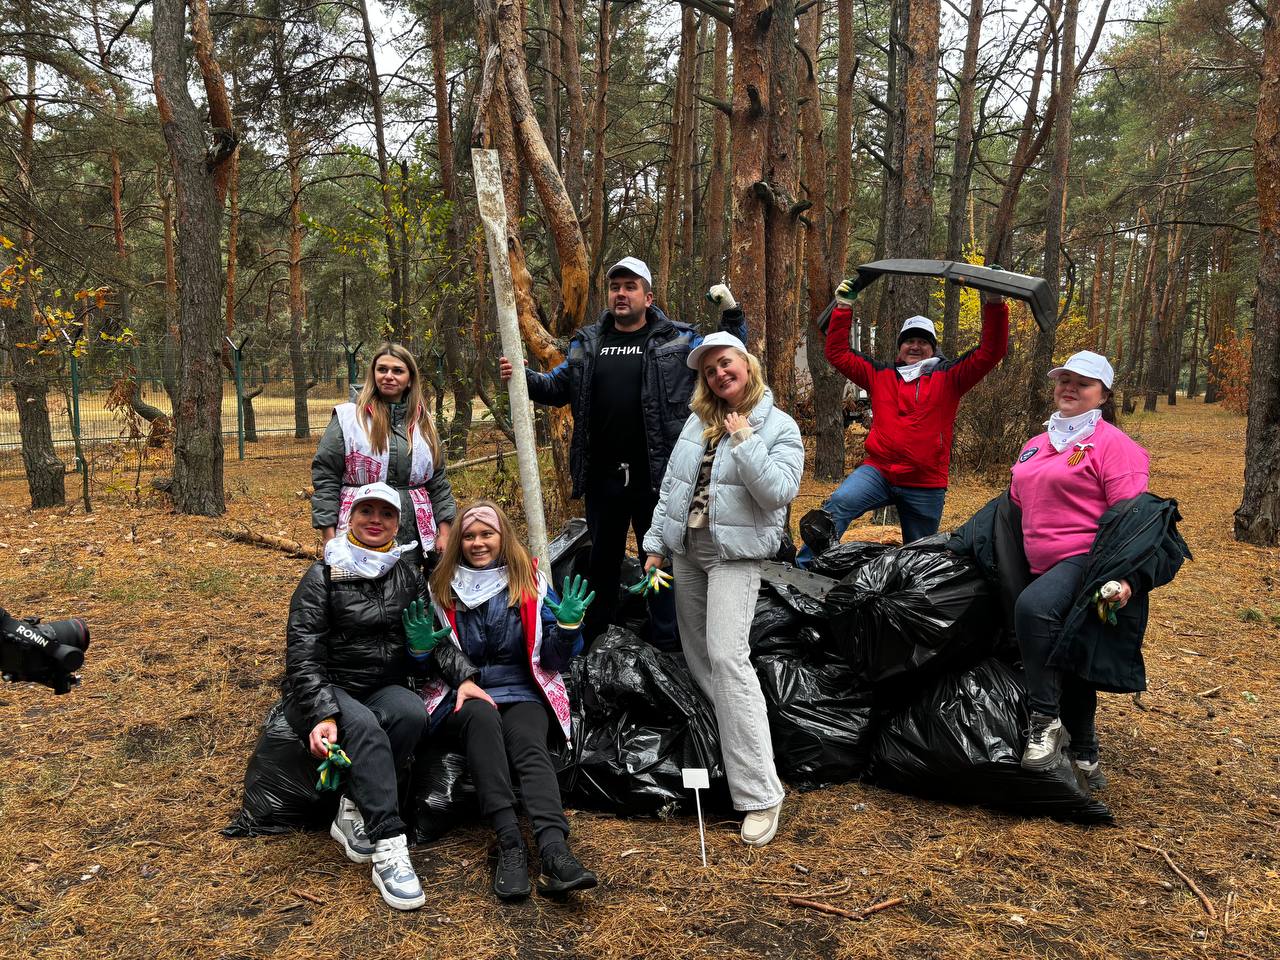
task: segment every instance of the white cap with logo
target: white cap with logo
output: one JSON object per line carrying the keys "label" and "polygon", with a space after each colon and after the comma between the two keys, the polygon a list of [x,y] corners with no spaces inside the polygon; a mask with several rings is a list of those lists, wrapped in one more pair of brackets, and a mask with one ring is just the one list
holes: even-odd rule
{"label": "white cap with logo", "polygon": [[1107,358],[1093,351],[1084,350],[1074,354],[1062,365],[1054,368],[1048,372],[1048,376],[1052,378],[1065,371],[1070,371],[1082,376],[1101,381],[1104,387],[1109,390],[1113,387],[1114,371]]}
{"label": "white cap with logo", "polygon": [[936,349],[937,342],[936,329],[932,320],[920,315],[916,315],[905,320],[900,331],[897,342],[900,346],[903,341],[912,337],[919,337],[930,341]]}
{"label": "white cap with logo", "polygon": [[645,262],[635,257],[627,256],[610,267],[606,275],[610,279],[614,278],[615,273],[626,272],[641,278],[652,287],[652,276],[648,266]]}
{"label": "white cap with logo", "polygon": [[375,500],[383,502],[393,507],[398,513],[401,509],[401,499],[399,493],[393,488],[384,482],[375,482],[362,486],[357,489],[351,504],[353,510],[360,502],[368,500]]}
{"label": "white cap with logo", "polygon": [[687,356],[687,366],[691,369],[698,370],[702,356],[709,350],[728,347],[735,348],[745,354],[748,350],[741,340],[732,334],[724,331],[718,331],[707,335]]}

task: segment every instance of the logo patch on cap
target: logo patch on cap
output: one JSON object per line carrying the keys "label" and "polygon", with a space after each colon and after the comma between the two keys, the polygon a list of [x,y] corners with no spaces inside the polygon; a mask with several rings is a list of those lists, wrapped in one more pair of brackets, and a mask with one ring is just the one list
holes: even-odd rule
{"label": "logo patch on cap", "polygon": [[1039,448],[1037,447],[1031,447],[1023,452],[1020,456],[1018,462],[1020,463],[1024,463],[1037,453]]}

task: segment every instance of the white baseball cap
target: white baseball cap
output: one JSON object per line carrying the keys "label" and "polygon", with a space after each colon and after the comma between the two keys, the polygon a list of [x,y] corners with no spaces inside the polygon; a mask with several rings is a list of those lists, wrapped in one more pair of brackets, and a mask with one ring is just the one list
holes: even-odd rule
{"label": "white baseball cap", "polygon": [[645,262],[635,257],[627,256],[610,267],[606,275],[608,279],[612,279],[615,273],[622,272],[628,272],[642,279],[652,287],[652,276],[649,268]]}
{"label": "white baseball cap", "polygon": [[903,324],[897,339],[898,346],[909,337],[919,337],[930,340],[936,350],[937,342],[936,329],[933,321],[924,316],[916,315],[905,320]]}
{"label": "white baseball cap", "polygon": [[1104,387],[1109,390],[1113,387],[1114,371],[1111,364],[1104,356],[1092,351],[1084,350],[1074,354],[1062,365],[1054,368],[1048,372],[1048,376],[1052,378],[1065,371],[1073,372],[1083,376],[1101,381]]}
{"label": "white baseball cap", "polygon": [[746,346],[734,335],[724,331],[717,331],[706,336],[697,347],[690,351],[687,358],[687,366],[697,372],[702,356],[709,350],[728,347],[735,348],[744,353],[748,353]]}
{"label": "white baseball cap", "polygon": [[360,487],[356,492],[351,504],[352,510],[360,503],[367,500],[375,500],[383,502],[393,507],[399,513],[401,509],[401,499],[399,493],[393,488],[384,482],[375,482]]}

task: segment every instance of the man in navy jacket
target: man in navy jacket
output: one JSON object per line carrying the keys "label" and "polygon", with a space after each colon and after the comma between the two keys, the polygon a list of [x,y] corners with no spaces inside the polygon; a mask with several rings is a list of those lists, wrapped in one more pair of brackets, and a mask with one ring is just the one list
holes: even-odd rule
{"label": "man in navy jacket", "polygon": [[[580,329],[570,341],[565,360],[546,374],[525,370],[530,395],[535,402],[553,406],[570,405],[574,422],[570,456],[573,497],[584,497],[592,544],[588,577],[600,596],[588,611],[584,631],[588,642],[605,630],[617,611],[617,594],[609,585],[618,584],[629,526],[640,544],[649,527],[670,452],[688,415],[697,374],[685,365],[688,354],[703,338],[692,326],[671,320],[653,303],[652,278],[648,266],[636,257],[625,257],[608,270],[608,307],[597,321]],[[668,649],[678,648],[674,611],[669,592],[659,592],[649,602],[654,645]],[[720,307],[720,328],[746,340],[745,321],[727,286],[717,285],[707,295]],[[512,366],[504,356],[499,371],[504,380],[511,376]]]}

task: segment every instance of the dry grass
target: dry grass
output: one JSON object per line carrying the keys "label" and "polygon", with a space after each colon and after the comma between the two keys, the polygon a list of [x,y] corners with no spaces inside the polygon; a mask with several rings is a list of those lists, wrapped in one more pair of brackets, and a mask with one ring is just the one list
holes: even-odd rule
{"label": "dry grass", "polygon": [[[1083,828],[931,803],[855,784],[790,796],[778,840],[758,852],[739,846],[730,822],[710,825],[710,869],[698,868],[696,823],[629,821],[583,812],[571,813],[577,849],[602,876],[602,888],[563,906],[541,900],[500,908],[490,894],[486,832],[463,830],[413,853],[429,896],[425,909],[407,916],[386,909],[367,878],[322,835],[231,842],[217,833],[237,809],[244,765],[280,676],[285,605],[305,563],[219,539],[214,531],[235,521],[308,541],[307,506],[293,495],[307,476],[299,462],[228,464],[229,518],[214,520],[174,516],[159,502],[136,507],[104,502],[91,518],[75,510],[27,511],[20,481],[0,486],[0,596],[13,613],[87,617],[95,634],[83,686],[65,698],[17,685],[0,689],[6,755],[0,790],[0,955],[8,957],[584,957],[1275,957],[1280,955],[1277,848],[1280,835],[1280,673],[1276,661],[1280,553],[1238,545],[1229,538],[1242,472],[1243,420],[1193,402],[1129,424],[1152,450],[1155,490],[1180,497],[1195,561],[1153,601],[1147,655],[1151,686],[1140,710],[1129,697],[1104,697],[1099,719],[1117,828]],[[854,910],[897,895],[906,903],[859,922],[791,906],[786,893]],[[994,491],[990,483],[960,481],[950,494],[946,522],[963,519]],[[1220,918],[1213,922],[1161,859],[1139,843],[1165,848],[1214,902]],[[476,470],[461,481],[464,495],[494,492],[494,474]],[[811,482],[796,517],[825,491]],[[893,531],[859,526],[855,534],[888,539]],[[1221,915],[1234,892],[1229,923]]]}

